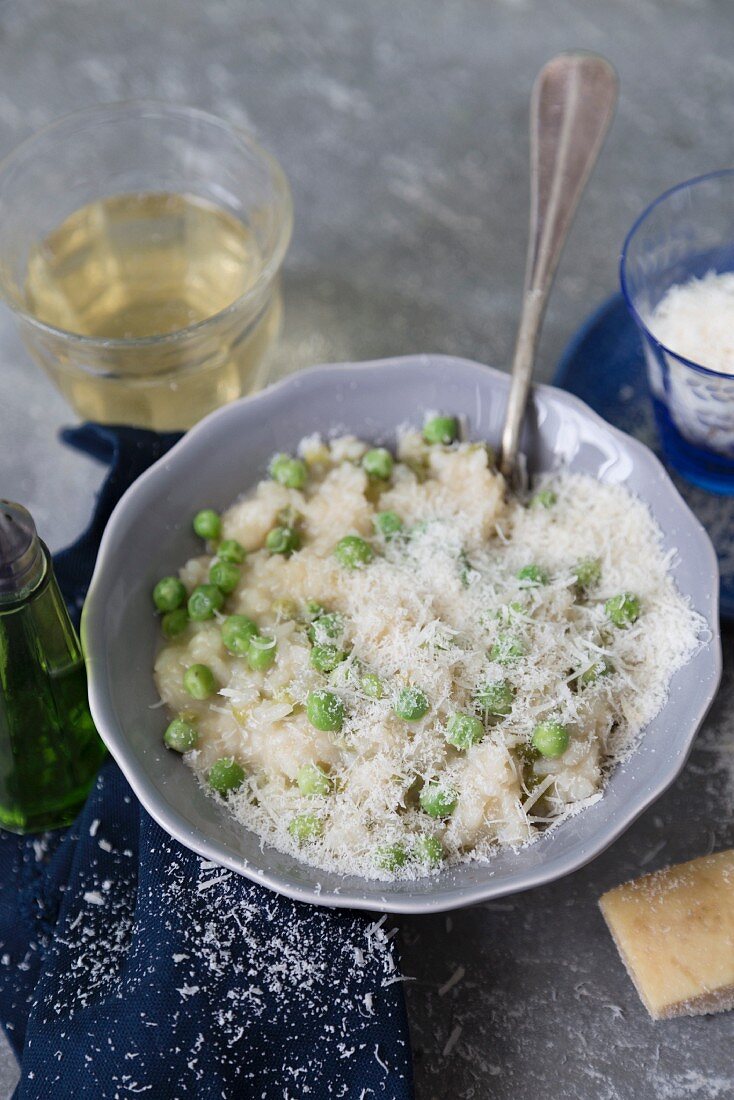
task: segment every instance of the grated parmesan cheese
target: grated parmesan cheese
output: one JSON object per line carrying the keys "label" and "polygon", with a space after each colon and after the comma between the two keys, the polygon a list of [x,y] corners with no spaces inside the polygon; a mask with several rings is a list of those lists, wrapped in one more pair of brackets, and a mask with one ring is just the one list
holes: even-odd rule
{"label": "grated parmesan cheese", "polygon": [[[689,658],[705,625],[675,589],[658,529],[645,505],[622,488],[565,472],[543,483],[557,498],[550,509],[506,497],[504,484],[483,444],[426,447],[417,432],[405,432],[390,481],[376,486],[359,464],[367,445],[349,436],[327,444],[314,436],[301,445],[312,475],[302,491],[265,481],[223,515],[223,537],[237,539],[250,551],[226,612],[246,614],[277,641],[277,661],[263,673],[224,650],[218,620],[192,623],[183,637],[162,646],[154,668],[161,697],[173,713],[184,713],[199,730],[199,745],[184,758],[204,783],[214,760],[233,755],[245,769],[246,781],[226,802],[239,821],[269,843],[325,869],[384,879],[425,874],[433,869],[412,859],[394,872],[379,866],[378,852],[384,845],[401,845],[408,854],[419,837],[439,839],[447,863],[490,858],[499,845],[518,847],[598,799],[610,768],[632,750],[641,732],[662,706],[671,674]],[[486,719],[484,739],[461,752],[446,741],[447,724],[454,713],[477,714],[476,689],[503,678],[515,691],[510,715]],[[311,643],[302,610],[311,600],[342,616],[344,661],[327,676],[310,666]],[[326,686],[340,697],[347,717],[339,734],[319,732],[308,722],[304,707],[309,691]],[[536,758],[528,751],[533,727],[549,717],[563,722],[571,734],[568,748],[558,758]],[[303,547],[289,557],[267,554],[262,543],[284,509],[300,517]],[[331,553],[336,542],[349,533],[371,540],[377,556],[362,569],[345,569]],[[220,687],[218,697],[194,701],[181,686],[186,667],[199,661],[210,666]],[[603,609],[606,599],[624,591],[638,596],[642,614],[627,630],[612,627]],[[420,808],[419,792],[428,781],[456,793],[456,808],[444,822],[430,817]],[[398,719],[391,706],[396,690],[412,685],[425,693],[431,708],[418,722]],[[333,790],[305,799],[296,782],[300,768],[313,763],[330,775]],[[324,834],[300,849],[287,830],[291,820],[306,811],[320,820]],[[386,509],[398,513],[408,534],[389,540],[374,535],[373,516]],[[587,558],[599,558],[602,579],[582,597],[576,588],[575,565]],[[212,556],[202,555],[185,564],[179,573],[188,590],[207,579]],[[378,676],[385,687],[383,699],[371,698],[361,687],[365,670]],[[546,573],[547,584],[518,578],[517,572],[532,563]],[[578,676],[602,663],[611,671],[581,689]],[[509,639],[520,655],[501,663]]]}
{"label": "grated parmesan cheese", "polygon": [[692,278],[684,284],[673,284],[646,320],[653,335],[671,351],[712,370],[727,374],[734,374],[734,272],[719,274],[711,270],[701,278]]}

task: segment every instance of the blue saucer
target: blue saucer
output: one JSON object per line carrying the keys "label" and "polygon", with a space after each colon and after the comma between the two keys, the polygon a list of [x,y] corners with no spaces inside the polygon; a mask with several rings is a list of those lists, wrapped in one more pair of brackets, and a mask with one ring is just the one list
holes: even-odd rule
{"label": "blue saucer", "polygon": [[[587,320],[568,344],[560,360],[553,380],[554,384],[578,396],[610,423],[644,442],[664,461],[655,425],[648,389],[645,365],[640,336],[621,295],[616,294],[601,305]],[[668,467],[668,472],[682,496],[708,532],[718,555],[721,574],[721,618],[734,621],[734,498],[709,493],[686,482]]]}

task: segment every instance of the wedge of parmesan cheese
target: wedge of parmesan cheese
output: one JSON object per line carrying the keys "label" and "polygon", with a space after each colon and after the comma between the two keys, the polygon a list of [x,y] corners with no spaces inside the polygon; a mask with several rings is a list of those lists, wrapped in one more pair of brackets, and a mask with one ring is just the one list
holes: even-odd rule
{"label": "wedge of parmesan cheese", "polygon": [[600,907],[635,987],[653,1019],[712,1013],[734,1008],[734,850],[727,850],[668,868],[617,887],[601,897]]}

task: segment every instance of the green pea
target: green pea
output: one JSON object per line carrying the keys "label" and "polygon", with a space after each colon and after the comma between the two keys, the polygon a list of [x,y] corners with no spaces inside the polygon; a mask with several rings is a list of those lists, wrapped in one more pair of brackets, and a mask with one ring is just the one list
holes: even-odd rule
{"label": "green pea", "polygon": [[214,540],[220,537],[221,529],[221,519],[217,512],[211,509],[205,509],[198,512],[193,519],[193,528],[196,534],[203,539],[208,540]]}
{"label": "green pea", "polygon": [[198,700],[205,700],[216,692],[216,683],[212,670],[205,664],[197,663],[190,666],[185,670],[183,678],[183,685],[186,691],[194,698]]}
{"label": "green pea", "polygon": [[543,757],[552,758],[561,756],[569,746],[569,730],[560,721],[553,719],[547,719],[537,724],[533,730],[532,739],[532,744]]}
{"label": "green pea", "polygon": [[450,444],[458,439],[459,431],[458,421],[455,417],[437,416],[428,420],[423,427],[423,438],[427,444]]}
{"label": "green pea", "polygon": [[250,668],[256,671],[264,671],[271,667],[275,661],[277,650],[277,643],[275,638],[258,634],[250,637],[247,653],[247,661]]}
{"label": "green pea", "polygon": [[346,654],[335,645],[331,644],[320,644],[313,647],[310,654],[310,663],[312,667],[321,672],[327,673],[332,671],[345,659]]}
{"label": "green pea", "polygon": [[536,564],[530,564],[520,569],[516,575],[518,580],[537,585],[547,585],[550,579],[549,575],[546,571]]}
{"label": "green pea", "polygon": [[324,614],[324,608],[318,601],[312,600],[308,600],[305,606],[305,613],[307,618],[311,620],[317,619]]}
{"label": "green pea", "polygon": [[164,742],[166,746],[174,751],[181,753],[189,752],[197,746],[199,737],[197,730],[188,722],[179,717],[172,720],[164,733]]}
{"label": "green pea", "polygon": [[343,703],[339,697],[332,692],[324,689],[318,689],[309,693],[307,699],[306,712],[309,722],[317,729],[324,732],[339,732],[342,728],[345,714]]}
{"label": "green pea", "polygon": [[232,615],[225,619],[221,628],[222,641],[227,651],[233,655],[244,657],[248,655],[250,639],[259,633],[257,625],[253,620],[243,615]]}
{"label": "green pea", "polygon": [[383,448],[377,448],[367,451],[362,460],[362,465],[365,471],[369,476],[383,480],[387,480],[391,477],[394,464],[393,457],[387,449]]}
{"label": "green pea", "polygon": [[392,708],[395,714],[400,718],[407,721],[418,721],[427,714],[430,708],[429,702],[425,694],[417,687],[411,686],[401,689],[396,695],[392,704]]}
{"label": "green pea", "polygon": [[393,844],[383,845],[377,848],[375,854],[375,862],[378,867],[389,872],[395,872],[406,864],[408,858],[408,854],[404,846],[399,843]]}
{"label": "green pea", "polygon": [[332,782],[329,777],[322,769],[315,765],[311,764],[300,767],[297,776],[297,783],[300,793],[306,797],[321,796],[328,795],[332,788]]}
{"label": "green pea", "polygon": [[217,556],[222,561],[237,564],[241,564],[245,561],[246,555],[246,550],[237,540],[233,539],[221,540],[217,547]]}
{"label": "green pea", "polygon": [[269,531],[266,537],[265,544],[267,550],[272,554],[278,554],[287,555],[300,548],[301,542],[299,533],[293,527],[276,526]]}
{"label": "green pea", "polygon": [[523,656],[525,652],[523,645],[516,637],[508,634],[500,634],[490,650],[490,659],[501,664],[510,664]]}
{"label": "green pea", "polygon": [[161,629],[164,636],[168,639],[172,639],[178,636],[184,632],[188,626],[190,620],[186,608],[180,608],[162,615],[161,624]]}
{"label": "green pea", "polygon": [[573,570],[577,587],[583,592],[597,585],[601,578],[601,561],[597,558],[587,558],[577,563]]}
{"label": "green pea", "polygon": [[578,676],[578,683],[582,686],[588,686],[596,682],[600,677],[612,674],[615,670],[612,662],[605,658],[601,658],[593,663],[591,666]]}
{"label": "green pea", "polygon": [[374,552],[372,548],[364,539],[354,535],[349,535],[341,539],[334,548],[334,554],[341,565],[350,569],[362,568],[373,560]]}
{"label": "green pea", "polygon": [[444,858],[444,850],[442,842],[438,838],[424,834],[417,837],[413,846],[413,856],[417,862],[434,866],[440,865]]}
{"label": "green pea", "polygon": [[332,612],[321,614],[313,621],[308,629],[308,633],[310,640],[314,643],[319,643],[326,642],[340,638],[344,631],[344,621],[342,616],[337,612]]}
{"label": "green pea", "polygon": [[541,507],[549,509],[557,503],[557,496],[555,492],[549,489],[543,489],[534,495],[530,502],[531,507]]}
{"label": "green pea", "polygon": [[426,784],[420,793],[419,800],[421,808],[432,817],[442,819],[449,817],[458,804],[458,797],[456,792],[442,786],[437,782],[433,781]]}
{"label": "green pea", "polygon": [[208,774],[208,781],[211,788],[223,797],[225,797],[240,787],[244,781],[245,773],[241,765],[230,756],[218,759],[212,766]]}
{"label": "green pea", "polygon": [[158,581],[153,590],[153,600],[157,610],[161,612],[171,612],[181,607],[186,599],[186,590],[179,578],[172,576],[167,576]]}
{"label": "green pea", "polygon": [[448,722],[446,740],[460,750],[466,750],[483,738],[485,733],[484,724],[476,717],[471,715],[458,713],[452,716]]}
{"label": "green pea", "polygon": [[270,461],[269,472],[272,478],[280,484],[288,488],[301,489],[305,485],[307,478],[307,469],[305,464],[301,459],[293,458],[286,454],[278,454]]}
{"label": "green pea", "polygon": [[309,813],[302,813],[294,817],[289,824],[288,831],[292,838],[300,845],[312,842],[322,835],[324,826],[322,821],[313,814]]}
{"label": "green pea", "polygon": [[376,674],[367,672],[361,677],[361,687],[364,694],[373,699],[378,700],[382,698],[384,694],[384,688],[381,680]]}
{"label": "green pea", "polygon": [[282,554],[288,556],[301,548],[302,540],[299,531],[293,527],[276,527],[269,532],[266,538],[266,547],[271,553]]}
{"label": "green pea", "polygon": [[376,514],[373,518],[373,523],[377,534],[381,535],[384,539],[389,540],[395,537],[403,529],[403,524],[401,519],[396,512],[387,510]]}
{"label": "green pea", "polygon": [[609,598],[604,605],[605,612],[610,621],[619,628],[624,628],[634,623],[639,617],[641,608],[639,598],[631,593],[627,592]]}
{"label": "green pea", "polygon": [[475,700],[478,706],[488,714],[500,717],[506,717],[511,713],[515,692],[513,687],[506,679],[490,682],[478,689],[475,695]]}
{"label": "green pea", "polygon": [[222,608],[224,601],[224,595],[218,587],[212,584],[204,584],[196,587],[191,594],[188,601],[188,613],[191,620],[202,621],[213,618],[215,613]]}
{"label": "green pea", "polygon": [[226,595],[234,591],[240,579],[240,570],[236,564],[220,560],[213,563],[210,569],[209,576],[209,581],[217,587]]}

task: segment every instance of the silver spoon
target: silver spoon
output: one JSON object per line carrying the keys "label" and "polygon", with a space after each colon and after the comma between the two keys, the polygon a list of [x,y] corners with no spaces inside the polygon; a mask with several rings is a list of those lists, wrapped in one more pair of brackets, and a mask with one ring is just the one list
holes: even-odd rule
{"label": "silver spoon", "polygon": [[535,81],[531,99],[530,121],[531,199],[529,240],[522,309],[513,360],[511,383],[501,444],[500,468],[511,487],[520,487],[523,480],[517,461],[521,431],[529,393],[537,343],[548,297],[559,258],[584,188],[601,148],[615,109],[619,81],[611,64],[598,54],[575,51],[558,55],[544,66]]}

